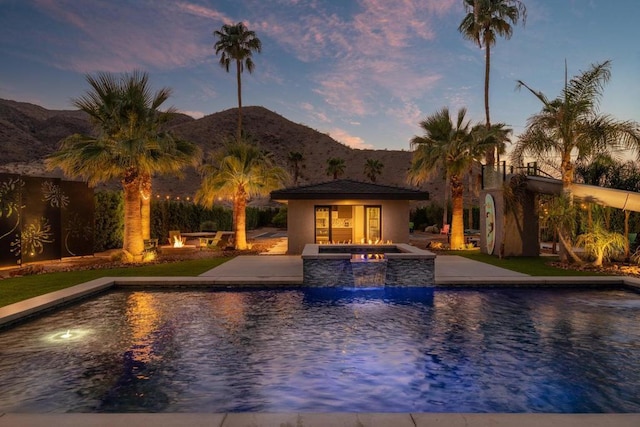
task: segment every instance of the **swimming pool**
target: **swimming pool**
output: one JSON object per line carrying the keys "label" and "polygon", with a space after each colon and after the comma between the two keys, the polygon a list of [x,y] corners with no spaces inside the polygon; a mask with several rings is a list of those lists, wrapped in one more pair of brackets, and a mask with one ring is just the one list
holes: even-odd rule
{"label": "swimming pool", "polygon": [[640,412],[640,332],[636,322],[640,319],[640,295],[621,290],[460,289],[390,288],[371,290],[309,289],[218,291],[113,291],[0,332],[0,412],[497,412]]}

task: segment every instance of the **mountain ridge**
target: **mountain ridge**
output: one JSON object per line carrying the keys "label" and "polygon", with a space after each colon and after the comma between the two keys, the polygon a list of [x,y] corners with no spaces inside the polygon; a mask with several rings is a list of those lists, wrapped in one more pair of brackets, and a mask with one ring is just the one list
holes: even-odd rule
{"label": "mountain ridge", "polygon": [[[288,169],[287,158],[289,152],[296,151],[302,153],[304,159],[298,184],[303,185],[327,181],[331,178],[325,174],[326,160],[332,157],[345,159],[346,171],[341,177],[361,181],[369,181],[364,174],[364,165],[367,159],[379,160],[385,165],[377,182],[387,185],[410,187],[405,178],[411,161],[412,152],[400,150],[379,150],[351,148],[335,140],[329,135],[292,121],[262,106],[243,106],[243,127],[246,134],[271,153],[278,164]],[[93,129],[88,116],[79,110],[50,110],[31,103],[0,99],[0,150],[3,154],[0,158],[0,171],[30,175],[63,177],[60,171],[46,171],[42,161],[57,149],[62,139],[75,133],[90,134]],[[234,135],[237,124],[237,108],[231,108],[196,119],[184,114],[177,114],[165,125],[171,132],[200,146],[206,155],[220,147],[224,140]],[[188,168],[183,179],[168,176],[154,177],[154,193],[161,197],[183,197],[193,196],[200,185],[200,178],[195,168]],[[440,180],[424,183],[419,188],[430,192],[432,200],[442,199],[444,183]],[[111,183],[112,188],[118,183]]]}

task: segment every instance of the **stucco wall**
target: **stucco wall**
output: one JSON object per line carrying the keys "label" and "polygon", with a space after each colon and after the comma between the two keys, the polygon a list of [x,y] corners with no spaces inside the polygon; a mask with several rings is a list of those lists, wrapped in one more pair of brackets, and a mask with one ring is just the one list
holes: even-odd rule
{"label": "stucco wall", "polygon": [[409,243],[409,218],[410,208],[409,201],[359,200],[289,200],[288,205],[288,254],[301,254],[306,243],[314,243],[314,207],[318,205],[381,205],[382,219],[382,237],[385,241],[390,240],[395,243]]}

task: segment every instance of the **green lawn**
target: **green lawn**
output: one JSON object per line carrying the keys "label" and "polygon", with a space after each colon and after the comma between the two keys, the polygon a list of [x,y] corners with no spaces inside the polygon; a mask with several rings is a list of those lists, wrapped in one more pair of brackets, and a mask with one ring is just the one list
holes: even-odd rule
{"label": "green lawn", "polygon": [[483,254],[476,250],[468,251],[457,251],[451,255],[459,255],[474,260],[533,276],[582,276],[605,275],[606,274],[587,271],[569,270],[554,267],[547,264],[553,261],[557,261],[558,257],[543,256],[537,257],[515,257],[500,259],[493,255]]}
{"label": "green lawn", "polygon": [[[50,273],[30,276],[11,278],[0,280],[0,307],[33,297],[89,281],[100,277],[163,276],[196,276],[227,261],[232,258],[209,258],[169,263],[157,264],[134,267]],[[533,276],[582,276],[595,275],[598,273],[583,271],[567,270],[556,268],[546,264],[558,257],[517,257],[502,259],[481,253],[477,251],[457,251],[451,254],[462,256],[471,259]]]}
{"label": "green lawn", "polygon": [[11,278],[0,280],[0,307],[47,293],[62,289],[102,277],[161,276],[197,276],[231,259],[232,258],[215,258],[201,259],[159,264],[146,265],[137,267],[131,267],[50,273],[37,275]]}

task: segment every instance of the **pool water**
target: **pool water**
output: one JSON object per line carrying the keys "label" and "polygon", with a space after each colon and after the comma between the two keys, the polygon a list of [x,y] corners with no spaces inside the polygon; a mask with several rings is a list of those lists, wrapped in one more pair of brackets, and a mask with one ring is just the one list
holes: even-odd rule
{"label": "pool water", "polygon": [[228,291],[114,291],[0,332],[0,412],[529,412],[640,412],[640,295],[622,290],[436,289],[417,288],[354,290],[320,288],[316,289]]}

